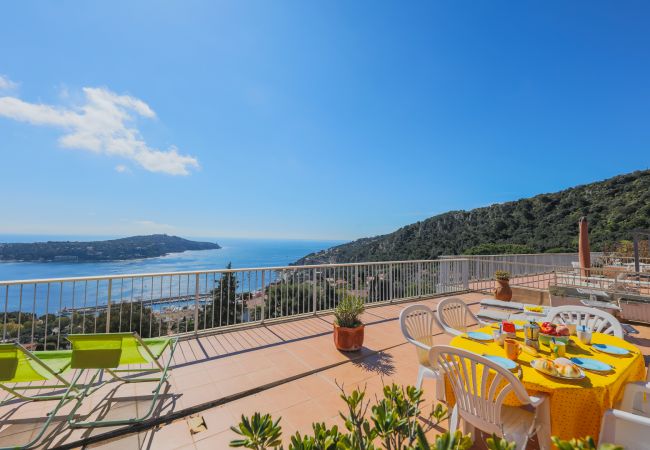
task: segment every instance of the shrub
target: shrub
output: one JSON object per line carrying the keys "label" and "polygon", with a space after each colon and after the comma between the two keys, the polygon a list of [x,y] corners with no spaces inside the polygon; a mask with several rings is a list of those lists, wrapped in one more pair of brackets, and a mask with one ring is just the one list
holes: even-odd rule
{"label": "shrub", "polygon": [[354,296],[346,295],[338,304],[334,311],[337,325],[341,327],[352,328],[360,326],[361,324],[359,317],[363,312],[365,308],[363,299]]}
{"label": "shrub", "polygon": [[486,255],[509,254],[527,254],[536,253],[535,249],[527,245],[515,244],[493,243],[482,243],[463,250],[463,255]]}
{"label": "shrub", "polygon": [[510,278],[510,273],[506,271],[498,270],[495,273],[495,279],[498,280],[508,281]]}
{"label": "shrub", "polygon": [[[471,437],[458,431],[453,434],[447,432],[436,437],[433,445],[428,442],[426,433],[447,417],[447,410],[439,403],[424,419],[425,427],[417,420],[421,413],[422,391],[410,386],[404,388],[393,384],[383,388],[383,398],[377,400],[373,407],[365,399],[365,390],[355,390],[349,395],[341,388],[341,398],[347,407],[345,413],[339,413],[345,421],[345,428],[341,430],[336,426],[329,428],[323,423],[312,423],[312,433],[303,435],[298,432],[290,438],[289,450],[369,450],[382,448],[388,450],[469,450],[473,444]],[[231,447],[244,447],[255,450],[263,450],[271,448],[279,449],[281,433],[280,418],[274,423],[270,415],[255,413],[250,420],[243,415],[239,426],[230,428],[242,438],[230,442]],[[370,410],[370,418],[366,417]],[[510,450],[510,446],[503,449]]]}
{"label": "shrub", "polygon": [[623,447],[612,444],[602,443],[597,447],[592,437],[588,436],[584,438],[575,438],[568,441],[561,440],[557,436],[553,436],[552,439],[553,444],[558,447],[559,450],[623,450]]}

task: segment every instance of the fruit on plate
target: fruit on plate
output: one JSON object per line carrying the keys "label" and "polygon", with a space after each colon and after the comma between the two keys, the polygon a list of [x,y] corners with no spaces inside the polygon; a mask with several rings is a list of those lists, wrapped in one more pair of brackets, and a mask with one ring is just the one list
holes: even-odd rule
{"label": "fruit on plate", "polygon": [[556,333],[556,329],[558,325],[550,322],[543,322],[540,327],[540,331],[541,333],[553,336],[557,335]]}
{"label": "fruit on plate", "polygon": [[557,376],[558,372],[554,362],[548,359],[544,358],[540,358],[532,361],[533,367],[539,371],[553,376]]}
{"label": "fruit on plate", "polygon": [[538,350],[533,347],[529,345],[522,345],[522,348],[524,352],[530,355],[535,357],[539,355]]}

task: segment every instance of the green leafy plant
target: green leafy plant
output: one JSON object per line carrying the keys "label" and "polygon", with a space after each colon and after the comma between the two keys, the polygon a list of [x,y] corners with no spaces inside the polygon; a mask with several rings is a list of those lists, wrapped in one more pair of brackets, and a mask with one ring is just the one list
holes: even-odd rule
{"label": "green leafy plant", "polygon": [[436,437],[434,445],[432,446],[427,442],[423,431],[419,428],[418,435],[418,440],[414,450],[468,450],[474,445],[470,435],[463,435],[461,431],[457,431],[453,434],[446,432]]}
{"label": "green leafy plant", "polygon": [[362,324],[359,317],[365,309],[363,299],[354,296],[346,295],[341,300],[334,311],[336,322],[340,327],[353,328],[360,326]]}
{"label": "green leafy plant", "polygon": [[257,411],[250,419],[242,415],[241,421],[237,427],[231,427],[231,430],[243,437],[230,442],[230,447],[243,447],[256,450],[263,450],[272,447],[276,447],[281,444],[281,428],[279,425],[280,419],[274,422],[269,414],[262,415]]}
{"label": "green leafy plant", "polygon": [[435,420],[434,426],[436,426],[449,417],[449,412],[447,408],[441,403],[437,403],[433,408],[432,406],[432,411],[430,417]]}
{"label": "green leafy plant", "polygon": [[496,434],[492,434],[492,436],[486,439],[486,443],[489,450],[516,450],[516,442],[508,442],[506,439],[498,437]]}
{"label": "green leafy plant", "polygon": [[495,273],[495,279],[501,281],[508,281],[510,278],[511,274],[507,271],[497,270]]}
{"label": "green leafy plant", "polygon": [[576,438],[566,441],[567,440],[562,440],[555,435],[551,438],[554,445],[558,447],[559,450],[623,450],[623,447],[607,443],[602,443],[597,447],[591,435],[583,438]]}
{"label": "green leafy plant", "polygon": [[[458,431],[454,434],[444,433],[436,437],[434,443],[430,444],[426,436],[427,432],[449,415],[447,409],[440,405],[434,406],[422,424],[418,419],[421,415],[422,391],[410,386],[405,388],[392,384],[383,388],[382,395],[372,406],[366,398],[365,390],[355,390],[348,394],[340,387],[341,392],[340,396],[346,406],[345,412],[339,412],[344,421],[344,428],[340,429],[336,426],[329,428],[323,423],[312,423],[312,434],[302,435],[298,432],[290,437],[289,450],[376,450],[381,448],[388,450],[469,450],[473,444],[471,437]],[[232,429],[244,438],[231,441],[231,447],[244,447],[255,450],[281,449],[281,428],[278,421],[273,422],[271,415],[255,413],[251,419],[242,416],[242,423]]]}

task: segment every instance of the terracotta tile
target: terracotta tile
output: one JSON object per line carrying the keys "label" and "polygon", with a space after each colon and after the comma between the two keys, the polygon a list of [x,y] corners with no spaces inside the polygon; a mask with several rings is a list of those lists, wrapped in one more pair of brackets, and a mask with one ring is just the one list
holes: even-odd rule
{"label": "terracotta tile", "polygon": [[151,440],[152,444],[150,448],[158,450],[174,450],[184,446],[193,445],[193,440],[190,433],[189,428],[185,420],[181,420],[164,426],[156,430],[152,433]]}
{"label": "terracotta tile", "polygon": [[225,449],[230,448],[229,445],[230,441],[239,437],[236,434],[230,430],[228,430],[208,437],[204,439],[201,439],[195,442],[195,448],[198,450],[208,450]]}
{"label": "terracotta tile", "polygon": [[205,438],[222,432],[228,430],[238,422],[239,418],[234,416],[229,409],[222,406],[199,413],[203,418],[207,429],[204,431],[193,435],[194,441],[200,440]]}
{"label": "terracotta tile", "polygon": [[220,387],[213,383],[204,385],[182,391],[182,394],[179,400],[180,405],[184,408],[187,408],[218,399],[224,396]]}
{"label": "terracotta tile", "polygon": [[111,450],[137,450],[141,448],[139,439],[138,435],[134,433],[126,436],[114,439],[91,445],[86,448],[90,449]]}

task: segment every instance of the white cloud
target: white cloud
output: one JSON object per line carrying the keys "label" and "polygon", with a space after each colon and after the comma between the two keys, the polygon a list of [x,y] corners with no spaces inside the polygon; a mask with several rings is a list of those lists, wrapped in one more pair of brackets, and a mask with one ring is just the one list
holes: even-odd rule
{"label": "white cloud", "polygon": [[51,126],[65,129],[65,134],[59,138],[59,144],[64,147],[78,149],[111,156],[115,156],[134,161],[146,170],[174,175],[189,175],[190,169],[199,167],[198,160],[192,156],[180,154],[177,148],[171,147],[166,151],[149,147],[134,124],[135,119],[134,115],[149,118],[156,118],[155,113],[147,104],[136,98],[125,95],[118,95],[105,88],[83,88],[85,103],[73,109],[69,108],[26,102],[18,98],[9,96],[0,97],[0,115],[16,120],[42,126]]}
{"label": "white cloud", "polygon": [[15,89],[17,87],[17,83],[14,82],[7,77],[0,74],[0,91],[7,91]]}
{"label": "white cloud", "polygon": [[119,173],[125,173],[130,172],[130,169],[125,165],[120,164],[115,167],[115,170]]}

